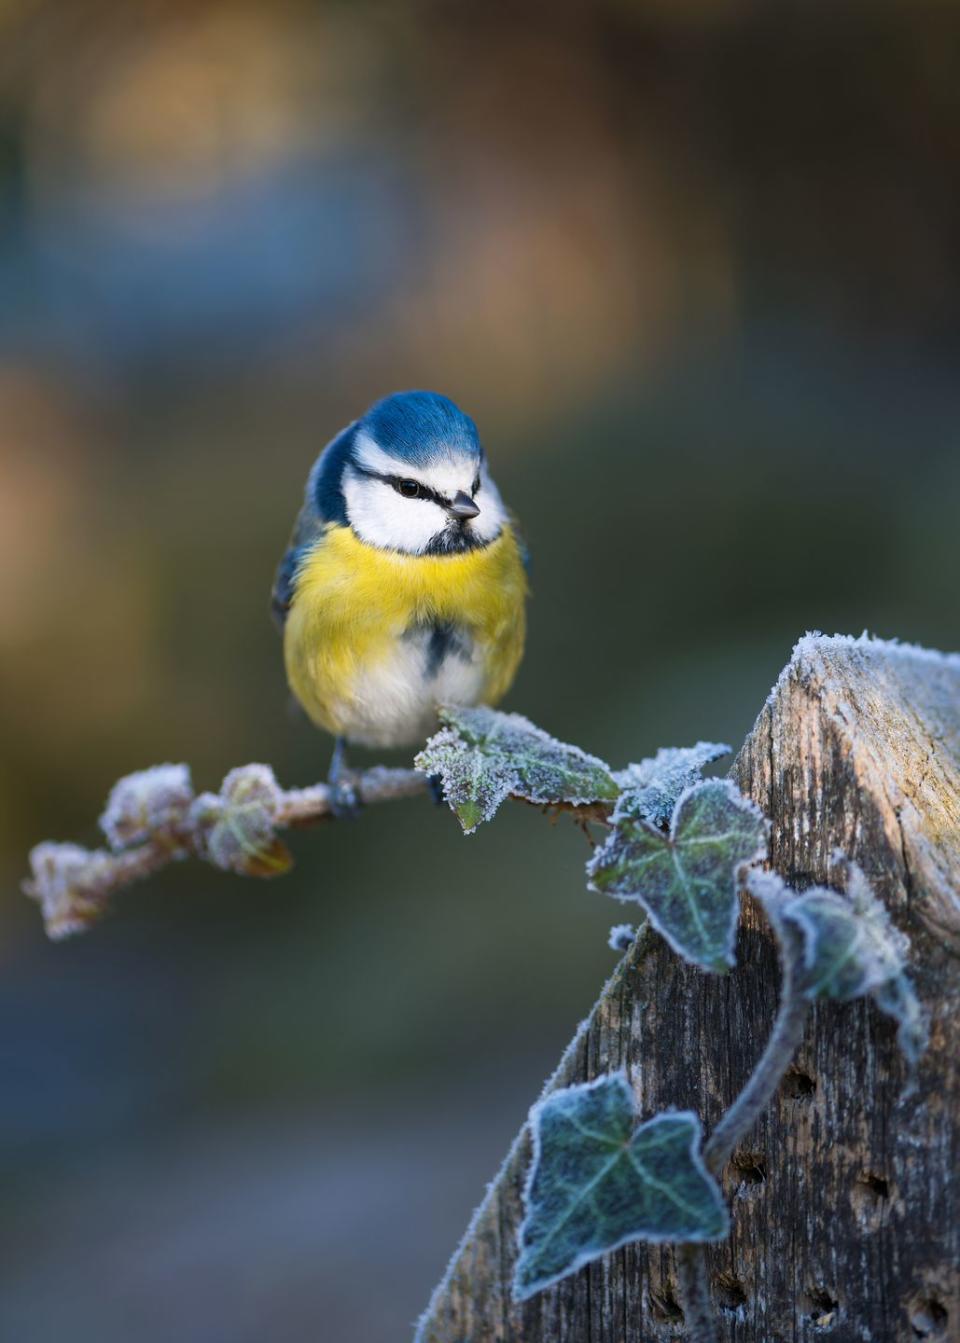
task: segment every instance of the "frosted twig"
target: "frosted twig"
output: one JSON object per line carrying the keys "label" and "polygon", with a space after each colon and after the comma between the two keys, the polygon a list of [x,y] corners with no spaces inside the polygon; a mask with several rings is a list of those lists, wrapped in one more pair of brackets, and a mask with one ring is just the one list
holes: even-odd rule
{"label": "frosted twig", "polygon": [[[188,766],[165,764],[124,777],[115,784],[99,822],[108,846],[90,850],[71,843],[43,841],[30,852],[31,875],[21,884],[24,892],[40,904],[48,937],[58,941],[84,931],[102,917],[112,896],[124,887],[155,874],[169,864],[192,856],[236,874],[263,877],[280,875],[291,868],[293,857],[277,833],[285,829],[302,828],[336,817],[332,788],[325,783],[284,791],[268,765],[249,764],[230,771],[218,793],[194,793]],[[416,796],[429,792],[428,776],[419,770],[376,766],[362,772],[350,772],[343,777],[362,806]],[[606,814],[587,803],[580,809],[560,803],[555,809],[568,809],[594,821]]]}
{"label": "frosted twig", "polygon": [[[347,772],[343,778],[351,784],[360,802],[365,805],[417,796],[428,791],[428,778],[417,770],[375,766],[362,773],[354,775]],[[301,789],[290,789],[283,793],[277,817],[278,826],[298,827],[307,826],[332,817],[330,786],[324,782]]]}
{"label": "frosted twig", "polygon": [[[102,917],[112,896],[124,887],[154,874],[173,862],[194,856],[222,869],[245,875],[272,876],[288,871],[293,859],[276,832],[288,828],[303,827],[333,818],[332,790],[325,782],[301,789],[281,789],[268,765],[252,764],[230,771],[218,793],[194,793],[187,765],[161,765],[124,777],[114,786],[99,822],[109,846],[90,850],[74,844],[43,841],[30,854],[31,876],[22,883],[25,893],[40,903],[48,936],[59,941],[85,930]],[[347,777],[361,804],[373,804],[427,793],[428,778],[417,770],[376,767]]]}

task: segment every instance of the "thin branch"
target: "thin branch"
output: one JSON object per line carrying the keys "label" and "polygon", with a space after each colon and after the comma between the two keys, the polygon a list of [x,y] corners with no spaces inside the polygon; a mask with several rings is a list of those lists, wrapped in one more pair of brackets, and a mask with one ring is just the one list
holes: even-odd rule
{"label": "thin branch", "polygon": [[[270,877],[287,872],[294,861],[278,832],[306,827],[337,818],[333,790],[327,783],[282,790],[269,766],[253,763],[230,771],[218,793],[194,793],[188,766],[167,764],[124,777],[114,785],[99,823],[109,846],[90,850],[74,844],[43,841],[30,852],[31,875],[21,884],[25,893],[41,905],[46,931],[50,939],[61,940],[86,930],[103,916],[112,897],[127,886],[151,876],[172,863],[193,857],[239,875]],[[362,806],[423,795],[429,791],[428,777],[418,770],[377,766],[362,772],[351,772],[343,778]],[[587,805],[579,808],[558,804],[584,822],[603,820],[610,809]]]}
{"label": "thin branch", "polygon": [[[358,775],[345,774],[345,779],[352,787],[363,806],[422,795],[428,791],[428,779],[417,770],[376,766]],[[300,789],[292,789],[284,791],[276,822],[279,827],[304,827],[335,818],[332,806],[332,790],[328,784],[322,783]]]}
{"label": "thin branch", "polygon": [[[170,864],[194,856],[224,870],[252,876],[277,876],[290,868],[293,859],[277,834],[284,829],[305,827],[334,818],[333,791],[326,782],[300,789],[281,790],[269,766],[250,764],[229,772],[219,793],[194,794],[187,766],[161,765],[120,779],[112,790],[99,824],[110,846],[89,850],[73,844],[44,841],[30,851],[31,876],[23,882],[24,892],[41,904],[47,935],[58,941],[83,931],[102,917],[112,896],[124,888],[157,873]],[[378,766],[347,778],[360,803],[366,805],[421,795],[428,791],[428,779],[419,771]]]}

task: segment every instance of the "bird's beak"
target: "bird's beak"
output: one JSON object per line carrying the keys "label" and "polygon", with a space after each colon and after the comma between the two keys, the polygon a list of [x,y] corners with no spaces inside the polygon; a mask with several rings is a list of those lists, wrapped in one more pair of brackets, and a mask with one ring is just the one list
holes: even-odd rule
{"label": "bird's beak", "polygon": [[463,491],[459,491],[454,498],[446,507],[451,516],[460,521],[465,521],[476,517],[481,511],[472,498]]}

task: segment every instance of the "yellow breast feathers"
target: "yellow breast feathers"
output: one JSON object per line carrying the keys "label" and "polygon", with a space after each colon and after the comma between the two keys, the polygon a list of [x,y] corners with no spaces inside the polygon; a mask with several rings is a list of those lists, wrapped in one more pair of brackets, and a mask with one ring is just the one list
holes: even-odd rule
{"label": "yellow breast feathers", "polygon": [[[302,564],[295,579],[293,599],[285,627],[285,658],[289,684],[312,720],[329,732],[371,745],[398,745],[416,742],[430,727],[436,702],[448,699],[461,703],[496,703],[511,685],[522,655],[525,631],[526,577],[516,536],[508,526],[488,546],[453,555],[413,555],[378,549],[359,540],[349,527],[330,526]],[[430,631],[444,630],[453,651],[447,671],[429,656]]]}

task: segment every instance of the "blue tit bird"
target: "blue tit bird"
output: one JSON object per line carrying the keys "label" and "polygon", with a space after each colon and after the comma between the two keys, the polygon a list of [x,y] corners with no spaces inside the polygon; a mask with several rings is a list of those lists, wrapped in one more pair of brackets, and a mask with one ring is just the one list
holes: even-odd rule
{"label": "blue tit bird", "polygon": [[510,687],[523,655],[527,590],[525,551],[491,477],[474,421],[447,398],[428,391],[407,391],[380,400],[325,447],[308,476],[304,501],[273,588],[273,610],[283,630],[287,682],[310,719],[337,739],[330,780],[337,783],[347,742],[378,749],[418,745],[436,728],[438,705],[496,704]]}

